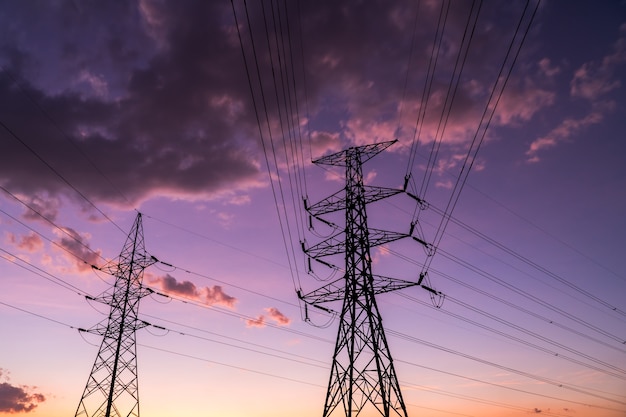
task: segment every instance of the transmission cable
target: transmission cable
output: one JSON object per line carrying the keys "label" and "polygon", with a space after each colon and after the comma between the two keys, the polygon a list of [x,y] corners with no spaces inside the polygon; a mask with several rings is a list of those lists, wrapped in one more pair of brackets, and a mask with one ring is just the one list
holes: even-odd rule
{"label": "transmission cable", "polygon": [[[280,211],[276,190],[272,176],[268,154],[263,133],[262,125],[259,113],[259,107],[254,92],[251,73],[245,51],[242,37],[235,7],[234,0],[231,0],[231,4],[243,60],[254,109],[262,147],[265,158],[266,165],[278,218],[289,267],[294,288],[300,288],[299,277],[297,274],[297,268],[294,274],[294,268],[290,254],[286,235],[285,226]],[[244,0],[247,24],[250,31],[250,37],[254,59],[256,67],[256,73],[259,80],[261,90],[262,102],[265,103],[265,93],[262,87],[259,67],[254,39],[251,30],[251,25],[248,12],[246,0]],[[270,125],[267,113],[267,108],[264,103],[265,113],[265,118],[268,126]]]}
{"label": "transmission cable", "polygon": [[7,126],[4,122],[0,121],[0,125],[15,139],[19,142],[45,165],[60,179],[67,185],[72,189],[92,207],[102,215],[106,219],[115,226],[117,227],[117,229],[126,234],[122,228],[100,209],[57,170],[49,163],[37,152],[29,145],[25,142],[12,130]]}
{"label": "transmission cable", "polygon": [[[467,180],[467,178],[476,159],[476,156],[483,142],[491,122],[520,53],[525,40],[530,30],[531,26],[540,4],[542,0],[538,0],[530,18],[518,47],[515,52],[497,97],[490,110],[490,105],[498,87],[499,82],[505,70],[507,61],[509,60],[518,34],[525,17],[530,1],[527,1],[504,59],[486,105],[483,111],[479,125],[475,133],[460,171],[443,216],[432,243],[435,248],[438,248],[453,211],[457,204],[462,190]],[[426,259],[424,268],[422,272],[425,273],[428,269],[433,259],[433,255]]]}
{"label": "transmission cable", "polygon": [[19,90],[24,94],[45,117],[50,123],[83,157],[109,184],[129,205],[131,204],[129,199],[114,184],[84,151],[56,121],[46,110],[26,89],[19,80],[10,73],[10,71],[6,71],[0,64],[0,71],[2,71],[10,77],[14,84],[18,86]]}

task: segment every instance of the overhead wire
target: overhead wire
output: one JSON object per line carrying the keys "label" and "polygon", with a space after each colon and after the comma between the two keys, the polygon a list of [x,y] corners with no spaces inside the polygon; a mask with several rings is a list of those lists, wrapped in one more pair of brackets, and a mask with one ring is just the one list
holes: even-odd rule
{"label": "overhead wire", "polygon": [[73,190],[94,209],[101,214],[104,218],[115,226],[119,230],[123,233],[126,234],[122,228],[97,206],[64,176],[37,152],[34,148],[29,145],[10,128],[5,123],[0,120],[0,124],[9,134],[12,137],[25,147],[30,152],[41,162],[56,175],[59,179]]}
{"label": "overhead wire", "polygon": [[409,153],[405,178],[409,177],[411,169],[414,164],[415,155],[421,136],[421,130],[423,125],[428,104],[433,81],[436,57],[439,52],[435,53],[436,46],[438,43],[438,39],[443,37],[442,27],[444,12],[446,1],[442,1],[441,4],[435,36],[433,42],[428,65],[425,82],[423,87],[419,109],[419,114],[416,120],[413,136]]}
{"label": "overhead wire", "polygon": [[[429,271],[482,295],[490,298],[516,310],[536,318],[545,323],[558,327],[571,333],[623,353],[626,353],[626,350],[620,348],[614,345],[568,326],[552,318],[547,317],[537,312],[521,306],[496,295],[471,285],[466,282],[436,269],[430,267]],[[531,301],[536,302],[537,298],[529,293],[523,291],[490,273],[479,268],[441,249],[442,256],[447,257],[452,261],[480,275],[504,286],[511,285],[515,292]],[[593,329],[593,325],[570,313],[551,307],[550,303],[543,301],[542,305],[556,313],[574,321],[583,321],[589,328]],[[388,248],[387,251],[393,255],[417,266],[423,266],[423,264],[416,261],[411,257],[407,256]],[[622,345],[625,344],[619,337],[597,327],[596,331],[602,334],[604,332],[606,336]]]}
{"label": "overhead wire", "polygon": [[[276,52],[277,65],[274,64],[273,48],[271,44],[268,23],[268,17],[265,11],[265,1],[261,1],[266,38],[274,90],[278,117],[284,153],[286,174],[292,202],[292,206],[299,240],[303,240],[304,230],[304,223],[302,219],[302,211],[298,209],[297,195],[299,190],[297,179],[294,181],[295,174],[292,174],[292,168],[298,173],[298,159],[294,157],[293,138],[294,130],[292,126],[293,118],[290,114],[291,106],[290,102],[291,98],[290,87],[288,80],[289,78],[283,63],[286,58],[281,56],[280,38],[282,46],[282,55],[285,55],[282,28],[278,30],[274,8],[274,0],[270,0],[270,4],[273,27],[274,41]],[[285,217],[285,222],[290,240],[294,259],[296,259],[291,236],[290,223],[282,183],[279,164],[272,136],[270,136],[272,152],[281,199],[283,213]],[[283,110],[285,114],[287,126],[285,130],[283,118]],[[289,156],[288,143],[291,150],[291,159]],[[282,93],[282,101],[281,99],[279,89]],[[272,128],[268,124],[268,130]],[[297,193],[293,192],[295,187]]]}
{"label": "overhead wire", "polygon": [[[283,145],[285,152],[285,162],[288,174],[295,220],[298,224],[298,235],[300,240],[304,239],[305,228],[304,211],[301,202],[306,194],[304,171],[304,163],[301,148],[301,133],[297,92],[293,59],[293,51],[291,41],[287,1],[284,5],[284,20],[281,11],[280,0],[276,0],[276,14],[274,14],[274,7],[272,7],[272,19],[274,28],[277,56],[279,63],[283,96],[283,102],[286,113],[288,135],[283,140]],[[290,168],[293,164],[293,180],[291,179],[292,173]],[[285,37],[290,48],[286,47]],[[287,149],[287,142],[289,142],[289,153]],[[278,19],[278,28],[275,26]],[[270,3],[274,5],[274,0]],[[285,23],[283,29],[283,19]]]}
{"label": "overhead wire", "polygon": [[626,344],[626,340],[589,322],[570,313],[561,308],[556,306],[551,303],[540,298],[514,285],[507,282],[502,279],[467,262],[444,250],[438,251],[445,257],[468,269],[477,273],[495,283],[545,308],[571,320],[586,328],[604,336],[621,344]]}
{"label": "overhead wire", "polygon": [[[271,167],[262,127],[261,118],[259,112],[259,106],[254,91],[250,66],[247,59],[236,10],[234,0],[230,0],[238,36],[239,42],[252,100],[259,133],[260,140],[265,158],[266,166],[278,219],[284,246],[287,256],[288,263],[294,288],[300,288],[299,277],[297,273],[297,267],[294,271],[295,255],[293,260],[289,250],[286,232],[286,226],[281,215],[276,188],[274,184]],[[250,40],[255,64],[256,74],[260,87],[261,101],[263,105],[265,116],[265,121],[269,129],[270,124],[267,109],[264,90],[262,85],[260,71],[254,38],[252,35],[251,25],[246,0],[244,0],[245,13],[248,30],[250,31]],[[271,129],[269,133],[271,137]]]}
{"label": "overhead wire", "polygon": [[[80,333],[89,331],[78,327],[73,326],[55,319],[17,307],[7,303],[0,301],[0,304],[55,323],[73,329],[77,329]],[[607,398],[589,393],[583,390],[576,390],[576,385],[568,387],[561,384],[559,387],[573,389],[582,394],[586,394],[613,402],[622,403],[618,400]],[[192,355],[183,354],[169,350],[141,344],[137,344],[140,346],[188,357],[203,360]],[[226,364],[217,361],[207,360],[209,362],[227,366],[228,367],[247,370],[249,368],[244,368]],[[399,337],[413,341],[413,338],[399,332],[393,332],[393,335]],[[478,380],[481,382],[490,385],[494,385],[503,388],[510,389],[510,387],[486,381]],[[528,394],[554,399],[554,397],[536,393],[526,392]],[[410,364],[408,365],[423,367],[414,363],[400,360],[399,362]],[[566,399],[561,400],[583,405],[587,405],[578,401],[573,401]],[[455,374],[451,376],[467,379],[472,378]],[[448,372],[432,368],[431,370],[448,374],[452,374]],[[440,348],[442,347],[432,344],[426,344],[432,347]],[[486,362],[494,367],[498,365],[488,361]],[[525,376],[533,377],[533,374],[522,373]],[[558,383],[558,381],[548,380],[548,383]],[[273,374],[267,374],[268,376],[277,376]],[[607,409],[607,407],[596,407],[598,408]],[[252,370],[250,371],[254,372],[266,374]],[[542,377],[534,376],[537,378],[543,379]],[[150,326],[155,326],[149,323]],[[157,325],[157,328],[162,327]],[[313,385],[320,386],[315,384],[309,384]]]}
{"label": "overhead wire", "polygon": [[[303,85],[303,90],[305,106],[308,144],[309,154],[309,160],[312,161],[313,159],[312,140],[310,124],[310,114],[308,94],[305,60],[305,53],[302,28],[302,12],[300,6],[300,0],[296,0],[298,21],[299,47],[301,54],[301,65]],[[305,195],[308,197],[308,190]],[[301,147],[302,151],[304,151],[304,147]]]}
{"label": "overhead wire", "polygon": [[271,175],[270,176],[271,178]]}
{"label": "overhead wire", "polygon": [[32,94],[30,94],[20,81],[0,65],[0,71],[9,76],[14,84],[18,86],[19,89],[34,105],[48,121],[63,137],[66,141],[70,143],[92,167],[97,171],[100,176],[106,180],[109,184],[122,198],[125,201],[131,206],[131,203],[127,196],[124,194],[98,166],[77,143],[60,125],[43,106],[40,102],[35,99]]}
{"label": "overhead wire", "polygon": [[[559,282],[564,283],[573,290],[605,307],[610,311],[624,316],[624,311],[618,307],[606,301],[586,290],[574,284],[569,280],[559,275],[545,267],[496,240],[479,231],[473,227],[455,217],[450,214],[449,218],[451,222],[459,226],[490,244],[519,260],[525,264],[535,269],[540,273],[545,274]],[[429,209],[443,217],[446,212],[434,205],[428,204]],[[386,200],[385,202],[402,211],[404,210]],[[335,171],[325,170],[331,175],[335,175]],[[596,264],[602,266],[598,261],[592,260]],[[421,224],[425,221],[421,219]],[[496,258],[501,262],[501,258]],[[591,260],[587,255],[585,257]],[[424,263],[419,265],[423,267]],[[391,253],[394,254],[393,250]]]}
{"label": "overhead wire", "polygon": [[461,222],[455,218],[450,218],[451,222],[460,226],[516,259],[520,260],[525,264],[571,289],[585,297],[590,299],[611,311],[626,317],[626,312],[586,290],[580,287],[568,280],[542,266],[528,258],[511,249],[474,228]]}
{"label": "overhead wire", "polygon": [[[436,248],[438,248],[460,196],[460,194],[467,180],[470,171],[474,164],[478,152],[483,142],[491,122],[520,53],[525,40],[530,30],[540,4],[542,0],[537,0],[536,5],[529,18],[526,17],[526,12],[530,4],[530,0],[528,0],[521,15],[505,56],[482,114],[480,121],[473,137],[466,156],[453,189],[436,233],[431,243]],[[516,40],[525,19],[529,20],[520,40]],[[427,258],[422,272],[425,273],[428,269],[433,260],[433,256]],[[505,72],[508,60],[512,60],[504,77],[501,83],[502,76]],[[513,48],[517,41],[518,45],[514,52]],[[492,103],[492,101],[497,93],[497,97]]]}
{"label": "overhead wire", "polygon": [[[438,62],[447,22],[451,2],[449,1],[446,8],[444,18],[443,24],[437,45],[437,50],[433,64],[433,70],[429,84],[424,111],[422,113],[422,118],[420,124],[420,134],[425,122],[425,118],[428,102],[430,98],[432,85],[433,85],[434,75]],[[434,169],[440,142],[435,135],[432,141],[422,186],[417,194],[421,199],[425,198],[425,186],[430,175]],[[449,96],[450,88],[452,84],[452,79],[449,84],[449,88],[446,97],[446,103],[444,103],[441,114],[440,121],[446,111],[447,100]],[[413,152],[411,166],[414,162],[415,154],[417,147],[412,150]],[[458,64],[458,59],[461,55],[461,49],[457,55],[457,62]],[[457,66],[455,65],[452,77],[454,78],[454,76]],[[471,17],[471,12],[468,16],[468,25]],[[472,7],[473,9],[474,2],[472,2]],[[462,50],[463,43],[461,47]]]}
{"label": "overhead wire", "polygon": [[[210,334],[228,340],[246,345],[253,346],[256,348],[264,349],[277,352],[278,353],[291,356],[313,362],[317,362],[320,364],[325,364],[326,362],[290,352],[278,349],[274,347],[263,345],[246,340],[203,329],[194,326],[190,326],[182,323],[148,314],[142,313],[141,316],[172,324],[203,333]],[[171,331],[176,333],[194,337],[194,335],[180,332],[179,331],[170,329]],[[202,339],[220,344],[224,344],[222,342],[206,338],[207,339]],[[229,344],[229,346],[237,346],[235,345]],[[249,349],[253,352],[257,350]]]}
{"label": "overhead wire", "polygon": [[[413,362],[404,360],[395,360],[398,362],[443,374],[492,386],[535,396],[562,401],[594,408],[605,409],[611,409],[611,408],[599,406],[579,401],[547,395],[487,381],[422,365],[417,364]],[[308,361],[313,361],[323,365],[326,361],[317,360],[312,358],[294,354],[266,346],[260,345],[243,340],[226,336],[220,334],[195,327],[186,325],[154,316],[144,314],[144,316],[164,321],[194,330],[215,335],[242,343],[247,344],[251,344],[254,346],[275,351],[282,355],[285,355],[295,356]],[[173,332],[207,341],[212,342],[250,351],[256,353],[267,355],[266,353],[253,349],[249,349],[239,346],[207,338],[197,336],[185,333],[184,334],[172,329],[167,329]],[[272,356],[282,359],[290,360],[283,356],[269,354]],[[313,364],[296,360],[296,362],[308,365]],[[599,391],[608,395],[615,395],[615,394],[604,391]],[[320,367],[327,368],[325,366]]]}
{"label": "overhead wire", "polygon": [[466,185],[472,188],[472,189],[499,206],[514,216],[525,222],[560,244],[566,247],[575,253],[583,257],[617,278],[623,281],[626,281],[626,276],[615,271],[600,262],[596,259],[592,257],[587,253],[585,253],[578,248],[551,233],[545,228],[538,225],[526,217],[515,211],[501,202],[495,199],[469,183]]}
{"label": "overhead wire", "polygon": [[[591,392],[589,389],[573,384],[568,384],[562,381],[554,380],[531,373],[513,368],[490,361],[430,342],[395,330],[387,330],[390,335],[407,341],[420,344],[451,354],[470,360],[511,372],[525,377],[579,393],[614,402],[626,405],[625,402]],[[221,313],[249,320],[251,317],[200,303],[192,299],[185,297],[166,295],[184,303],[190,303],[198,307],[211,309]],[[332,341],[325,339],[321,339],[310,334],[297,331],[298,334],[328,343],[332,343]],[[293,329],[273,325],[272,327],[282,331],[294,332]]]}
{"label": "overhead wire", "polygon": [[419,344],[444,352],[458,356],[474,362],[479,363],[502,370],[550,385],[577,393],[601,399],[622,405],[626,405],[626,401],[619,400],[590,392],[584,387],[574,384],[545,377],[528,372],[523,371],[496,363],[492,361],[439,345],[432,342],[422,339],[388,328],[386,333],[393,337]]}
{"label": "overhead wire", "polygon": [[[67,229],[58,225],[51,220],[11,193],[6,190],[5,188],[0,185],[0,189],[8,193],[31,210],[40,217],[62,233],[75,242],[104,261],[105,264],[110,261],[103,257],[99,252],[95,251],[86,244],[83,241],[67,231]],[[87,261],[65,247],[54,241],[1,208],[0,210],[3,214],[15,221],[62,250],[86,264],[95,267]]]}
{"label": "overhead wire", "polygon": [[411,72],[411,66],[413,59],[417,33],[417,27],[419,12],[420,4],[420,0],[417,0],[416,5],[415,16],[413,22],[413,27],[408,57],[407,68],[404,79],[404,83],[402,89],[402,96],[398,107],[398,125],[396,129],[396,136],[400,135],[402,127],[402,122],[404,109],[408,88],[408,84],[409,76]]}
{"label": "overhead wire", "polygon": [[[475,11],[476,1],[473,1],[468,16],[457,56],[448,86],[445,99],[434,138],[426,170],[422,181],[422,185],[416,195],[423,199],[426,199],[427,192],[439,153],[450,117],[457,93],[459,88],[461,77],[463,73],[472,41],[475,33],[482,6],[482,0],[480,0]],[[414,213],[414,218],[417,211],[417,207]]]}
{"label": "overhead wire", "polygon": [[[554,396],[546,394],[539,393],[518,388],[508,385],[496,383],[477,378],[435,368],[428,366],[417,364],[413,362],[400,359],[397,359],[393,362],[403,363],[407,365],[430,371],[439,373],[457,378],[500,388],[507,390],[544,398],[561,401],[593,408],[606,409],[616,411],[621,411],[616,409],[607,407],[600,406],[589,403]],[[597,391],[609,395],[618,396],[618,395],[604,391],[596,390]],[[624,395],[618,397],[626,398]]]}
{"label": "overhead wire", "polygon": [[[74,292],[82,297],[88,295],[86,292],[65,280],[40,268],[28,261],[0,247],[0,251],[9,256],[9,257],[0,255],[4,259],[8,262],[12,263],[19,267],[53,283],[67,290]],[[22,263],[29,266],[22,265]]]}
{"label": "overhead wire", "polygon": [[256,291],[247,287],[242,286],[231,283],[208,275],[203,273],[193,271],[189,269],[166,262],[157,259],[157,263],[173,268],[173,270],[178,270],[186,273],[192,275],[212,281],[220,283],[236,289],[269,299],[283,303],[293,306],[298,307],[298,304],[289,302],[279,298]]}
{"label": "overhead wire", "polygon": [[[295,147],[297,152],[296,154],[299,159],[299,178],[301,198],[308,196],[308,187],[306,175],[302,133],[302,127],[299,102],[298,97],[298,90],[296,80],[296,72],[294,62],[294,48],[292,42],[292,34],[288,10],[286,6],[290,3],[285,0],[286,31],[287,35],[290,54],[289,53],[289,58],[291,69],[294,98],[296,113],[295,119],[296,121],[298,136],[298,141]],[[308,100],[306,89],[306,78],[303,73],[303,81],[302,83],[305,97],[305,101]],[[303,69],[305,64],[304,59],[303,49],[301,49],[302,53],[301,60]],[[297,23],[300,23],[299,18]],[[307,124],[308,122],[308,115],[307,117]]]}
{"label": "overhead wire", "polygon": [[[584,353],[580,351],[518,325],[493,314],[487,312],[455,298],[447,296],[447,300],[508,327],[515,330],[563,350],[584,358],[592,362],[613,370],[613,371],[602,368],[565,355],[561,353],[489,326],[468,318],[467,316],[443,309],[437,309],[442,313],[461,321],[465,322],[518,343],[558,358],[616,378],[626,380],[626,371],[612,364]],[[398,295],[414,302],[427,306],[428,304],[415,297],[400,292]]]}

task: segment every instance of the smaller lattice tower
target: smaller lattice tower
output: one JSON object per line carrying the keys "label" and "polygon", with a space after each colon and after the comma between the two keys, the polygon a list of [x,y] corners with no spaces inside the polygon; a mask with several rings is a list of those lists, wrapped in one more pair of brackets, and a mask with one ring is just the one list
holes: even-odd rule
{"label": "smaller lattice tower", "polygon": [[110,262],[100,269],[114,276],[115,282],[112,289],[93,299],[110,306],[110,312],[105,326],[103,322],[87,331],[102,335],[103,339],[76,412],[75,416],[98,417],[122,417],[139,416],[139,404],[136,341],[135,335],[137,330],[146,326],[146,323],[138,319],[139,301],[151,292],[142,285],[143,270],[157,261],[147,255],[145,249],[141,213],[138,213],[131,231],[117,260]]}

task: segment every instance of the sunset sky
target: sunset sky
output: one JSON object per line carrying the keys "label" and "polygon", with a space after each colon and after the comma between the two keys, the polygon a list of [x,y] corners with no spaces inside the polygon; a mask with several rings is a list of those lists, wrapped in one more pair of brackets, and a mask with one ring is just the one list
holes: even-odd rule
{"label": "sunset sky", "polygon": [[363,165],[365,184],[402,189],[426,202],[421,206],[406,192],[368,206],[368,225],[373,228],[408,234],[414,221],[413,237],[371,248],[374,274],[416,282],[422,271],[439,297],[418,286],[376,296],[409,417],[494,417],[521,416],[622,417],[626,415],[626,35],[625,1],[449,1],[445,0],[323,1],[240,0],[182,1],[141,0],[118,2],[70,0],[38,1],[1,0],[0,13],[0,415],[74,416],[102,338],[84,331],[106,322],[109,307],[92,300],[111,287],[115,278],[96,268],[118,257],[138,212],[142,213],[146,251],[160,261],[146,269],[142,283],[156,292],[141,301],[139,318],[152,325],[137,331],[140,404],[143,416],[321,417],[327,388],[341,303],[325,303],[325,311],[305,305],[297,298],[344,274],[341,255],[309,264],[303,251],[344,228],[342,212],[311,219],[303,209],[344,188],[342,168],[311,163],[316,159],[349,147],[394,140],[398,141]]}

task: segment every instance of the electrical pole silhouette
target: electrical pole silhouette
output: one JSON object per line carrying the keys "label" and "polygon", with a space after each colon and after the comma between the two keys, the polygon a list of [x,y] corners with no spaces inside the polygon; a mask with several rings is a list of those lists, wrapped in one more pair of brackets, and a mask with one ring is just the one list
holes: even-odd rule
{"label": "electrical pole silhouette", "polygon": [[100,417],[120,417],[139,416],[139,405],[136,342],[135,331],[149,324],[138,319],[138,311],[140,299],[152,292],[142,285],[143,270],[157,261],[154,257],[148,257],[145,251],[141,212],[138,214],[117,261],[109,263],[100,269],[116,277],[113,288],[102,295],[92,299],[111,306],[106,328],[102,323],[87,331],[102,335],[103,339],[78,407],[75,416]]}
{"label": "electrical pole silhouette", "polygon": [[[345,275],[338,279],[307,294],[298,293],[299,297],[307,304],[326,311],[331,311],[319,304],[343,300],[341,313],[323,416],[328,417],[342,408],[346,417],[355,417],[362,413],[366,415],[399,416],[408,417],[400,389],[376,300],[374,295],[422,284],[420,279],[417,283],[373,274],[370,248],[407,237],[412,237],[411,233],[399,233],[369,228],[367,222],[366,204],[406,192],[402,190],[364,185],[361,165],[396,142],[390,141],[350,148],[321,158],[312,163],[345,167],[345,188],[317,203],[304,208],[314,217],[345,210],[345,229],[309,248],[302,247],[309,258],[330,265],[320,258],[345,253]],[[420,244],[428,246],[423,240],[413,237]],[[420,202],[418,198],[408,194]]]}

